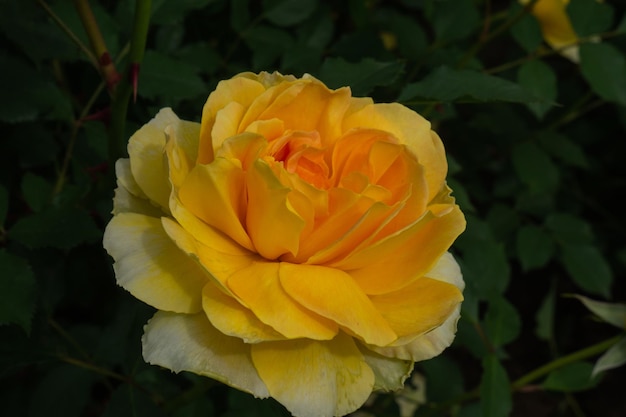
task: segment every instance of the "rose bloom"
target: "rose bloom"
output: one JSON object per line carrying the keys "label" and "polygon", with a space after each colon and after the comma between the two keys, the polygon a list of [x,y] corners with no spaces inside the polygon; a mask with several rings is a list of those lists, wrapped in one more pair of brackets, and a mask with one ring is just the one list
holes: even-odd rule
{"label": "rose bloom", "polygon": [[143,355],[146,361],[178,372],[183,370],[210,377],[260,398],[272,396],[296,416],[344,415],[361,407],[372,391],[400,389],[415,362],[436,356],[454,340],[464,283],[458,266],[448,249],[465,227],[464,217],[446,185],[447,164],[442,143],[425,119],[400,104],[374,104],[370,98],[352,98],[349,87],[332,90],[308,74],[300,79],[275,73],[244,73],[220,83],[204,105],[201,124],[182,120],[166,108],[131,137],[128,147],[129,158],[116,161],[117,185],[112,218],[104,234],[104,246],[115,261],[114,268],[118,283],[136,297],[159,310],[144,328]]}
{"label": "rose bloom", "polygon": [[[579,62],[579,50],[578,45],[579,39],[574,30],[566,10],[569,0],[538,0],[532,7],[531,14],[538,20],[544,41],[553,48],[558,50],[561,55],[577,63]],[[521,4],[525,5],[529,4],[532,0],[520,0]]]}

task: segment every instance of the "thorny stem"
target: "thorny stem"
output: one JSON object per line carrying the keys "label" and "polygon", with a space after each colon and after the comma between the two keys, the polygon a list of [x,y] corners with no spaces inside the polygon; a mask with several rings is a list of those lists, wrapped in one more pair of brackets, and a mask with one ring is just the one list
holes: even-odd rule
{"label": "thorny stem", "polygon": [[129,101],[134,87],[136,88],[139,67],[143,58],[149,26],[151,4],[151,0],[137,0],[136,4],[133,31],[130,43],[129,64],[117,87],[111,103],[111,123],[109,127],[109,160],[114,161],[120,157],[126,155],[125,125]]}
{"label": "thorny stem", "polygon": [[92,10],[89,4],[88,0],[74,0],[75,6],[91,44],[92,49],[96,56],[102,76],[106,83],[109,91],[113,91],[119,81],[120,76],[116,69]]}

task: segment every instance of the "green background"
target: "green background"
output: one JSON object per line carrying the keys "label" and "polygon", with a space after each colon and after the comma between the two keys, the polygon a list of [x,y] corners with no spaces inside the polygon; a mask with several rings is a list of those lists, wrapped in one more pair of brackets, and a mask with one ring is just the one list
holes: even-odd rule
{"label": "green background", "polygon": [[[184,119],[199,121],[204,101],[219,81],[243,71],[277,71],[298,76],[309,72],[332,87],[351,86],[354,96],[371,96],[378,102],[399,101],[428,118],[442,138],[449,157],[449,184],[466,215],[469,227],[453,247],[467,281],[462,316],[454,345],[438,358],[416,365],[416,372],[424,376],[427,403],[416,409],[415,416],[626,416],[625,367],[613,369],[590,378],[594,362],[607,345],[575,358],[569,355],[624,332],[597,319],[578,300],[562,296],[571,292],[610,302],[626,301],[626,218],[622,201],[626,186],[626,3],[618,1],[571,0],[567,11],[581,40],[579,65],[568,61],[543,43],[537,21],[515,1],[463,0],[328,1],[314,0],[153,0],[144,59],[140,67],[136,102],[130,101],[122,137],[127,138],[166,105]],[[112,100],[99,74],[78,44],[91,48],[73,2],[0,0],[0,414],[6,416],[199,416],[282,416],[288,414],[275,400],[257,400],[211,380],[184,373],[177,375],[142,362],[140,341],[143,325],[154,311],[116,286],[109,259],[100,244],[112,207],[114,159],[122,151],[111,146],[107,123]],[[119,71],[127,76],[129,42],[133,37],[134,1],[90,1],[102,35]],[[380,394],[362,410],[376,416],[399,416],[395,394]],[[556,365],[529,379],[518,379],[556,360]]]}

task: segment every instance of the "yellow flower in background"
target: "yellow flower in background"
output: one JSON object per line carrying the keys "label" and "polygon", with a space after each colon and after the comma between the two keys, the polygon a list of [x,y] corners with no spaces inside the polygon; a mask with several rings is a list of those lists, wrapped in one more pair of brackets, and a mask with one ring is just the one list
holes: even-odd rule
{"label": "yellow flower in background", "polygon": [[261,398],[272,396],[296,416],[344,415],[359,408],[374,389],[399,389],[417,361],[439,355],[454,339],[464,284],[456,260],[446,251],[465,227],[464,217],[445,183],[447,167],[443,145],[426,120],[401,104],[374,104],[370,98],[353,98],[349,88],[331,90],[310,75],[300,79],[275,73],[245,73],[220,83],[204,105],[201,124],[182,120],[167,108],[132,136],[128,144],[129,158],[116,162],[118,185],[114,199],[114,216],[106,228],[103,245],[115,261],[114,268],[118,283],[138,298],[159,310],[144,329],[143,354],[146,361],[178,372],[184,370],[213,378]]}
{"label": "yellow flower in background", "polygon": [[[578,43],[579,39],[572,25],[566,10],[569,0],[538,0],[532,7],[531,14],[538,20],[544,40],[554,49],[558,49],[560,54],[574,62],[579,62],[579,50]],[[520,0],[521,4],[525,5],[529,4],[532,0]]]}

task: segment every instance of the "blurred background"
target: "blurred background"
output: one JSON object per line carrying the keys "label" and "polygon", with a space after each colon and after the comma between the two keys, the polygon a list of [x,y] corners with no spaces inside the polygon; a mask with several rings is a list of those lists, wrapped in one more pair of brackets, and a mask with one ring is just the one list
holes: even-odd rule
{"label": "blurred background", "polygon": [[[204,101],[219,81],[243,71],[277,71],[298,76],[309,72],[333,88],[350,85],[354,96],[372,96],[376,102],[399,101],[429,119],[445,144],[449,158],[449,183],[469,225],[452,249],[461,264],[467,286],[462,316],[454,345],[439,357],[417,365],[405,392],[375,394],[363,408],[362,416],[533,416],[618,417],[626,415],[625,378],[626,345],[613,350],[612,368],[591,377],[594,364],[624,330],[605,322],[570,293],[609,303],[626,303],[626,219],[621,195],[626,189],[626,2],[621,1],[570,0],[565,15],[577,35],[577,60],[546,40],[545,22],[514,0],[351,0],[343,2],[316,0],[152,0],[145,50],[132,50],[131,41],[137,45],[136,1],[0,0],[0,388],[0,415],[37,417],[146,416],[204,417],[288,415],[274,400],[258,400],[211,380],[186,373],[175,374],[144,363],[141,356],[141,330],[154,311],[116,286],[110,259],[101,246],[103,230],[111,215],[115,160],[125,152],[115,141],[125,140],[163,107],[172,107],[180,118],[199,122]],[[89,5],[127,97],[117,97],[105,82],[78,10]],[[552,368],[531,374],[548,363]],[[143,55],[140,67],[130,65]],[[136,100],[130,94],[136,79]]]}

